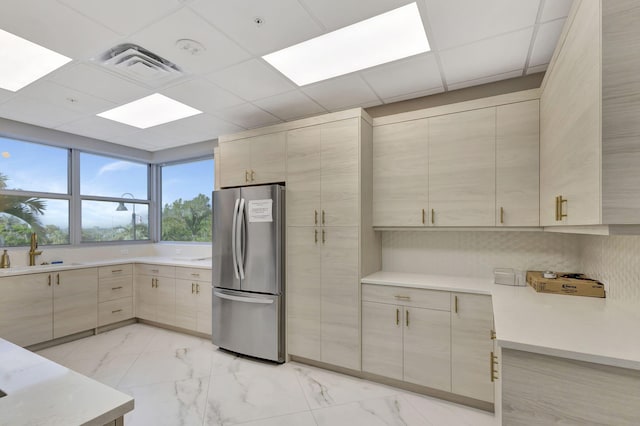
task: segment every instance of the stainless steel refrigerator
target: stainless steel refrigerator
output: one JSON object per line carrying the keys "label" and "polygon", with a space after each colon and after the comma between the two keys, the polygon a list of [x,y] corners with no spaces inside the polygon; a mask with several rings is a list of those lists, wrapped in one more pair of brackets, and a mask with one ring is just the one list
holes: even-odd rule
{"label": "stainless steel refrigerator", "polygon": [[212,304],[213,322],[212,341],[216,346],[238,353],[284,363],[284,187],[280,185],[259,186],[225,189],[213,192],[213,242],[212,261],[213,289]]}

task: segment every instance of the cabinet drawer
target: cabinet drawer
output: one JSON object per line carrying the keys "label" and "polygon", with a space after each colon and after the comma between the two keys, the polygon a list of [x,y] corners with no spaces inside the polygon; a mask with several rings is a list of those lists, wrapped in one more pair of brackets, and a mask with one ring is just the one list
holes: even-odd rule
{"label": "cabinet drawer", "polygon": [[363,284],[362,287],[362,300],[382,303],[393,304],[439,310],[450,311],[450,293],[445,291],[441,291],[401,287]]}
{"label": "cabinet drawer", "polygon": [[99,302],[103,302],[132,296],[133,282],[132,275],[127,276],[110,278],[101,278],[99,281],[99,287],[98,298]]}
{"label": "cabinet drawer", "polygon": [[175,276],[175,266],[168,266],[148,264],[136,264],[135,269],[136,275],[141,275],[160,276],[174,278]]}
{"label": "cabinet drawer", "polygon": [[126,297],[124,298],[99,303],[98,308],[98,326],[102,326],[124,320],[133,318],[133,304],[132,297]]}
{"label": "cabinet drawer", "polygon": [[115,265],[100,267],[98,269],[98,274],[99,278],[118,277],[118,276],[133,275],[133,264],[118,264],[120,265]]}
{"label": "cabinet drawer", "polygon": [[212,278],[210,269],[191,268],[177,267],[175,269],[175,278],[179,279],[210,282]]}

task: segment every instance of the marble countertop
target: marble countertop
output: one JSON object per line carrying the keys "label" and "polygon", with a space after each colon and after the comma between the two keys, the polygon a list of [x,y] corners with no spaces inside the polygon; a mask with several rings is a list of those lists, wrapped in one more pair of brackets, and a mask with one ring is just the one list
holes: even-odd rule
{"label": "marble countertop", "polygon": [[4,340],[0,338],[0,387],[7,395],[0,399],[0,425],[18,426],[22,425],[39,426],[95,425],[101,426],[122,416],[134,408],[134,401],[132,397],[59,365],[25,349]]}
{"label": "marble countertop", "polygon": [[4,269],[0,269],[0,277],[57,271],[83,268],[87,268],[113,265],[131,263],[139,263],[196,268],[205,269],[211,269],[211,257],[195,258],[165,257],[155,256],[149,257],[119,258],[96,261],[71,262],[59,264],[54,264],[30,266],[24,266]]}
{"label": "marble countertop", "polygon": [[493,308],[497,342],[501,347],[626,368],[640,370],[640,311],[637,307],[621,301],[597,298],[538,293],[529,286],[520,287],[497,285],[490,279],[398,273],[380,271],[363,278],[361,283],[404,286],[418,288],[492,295]]}

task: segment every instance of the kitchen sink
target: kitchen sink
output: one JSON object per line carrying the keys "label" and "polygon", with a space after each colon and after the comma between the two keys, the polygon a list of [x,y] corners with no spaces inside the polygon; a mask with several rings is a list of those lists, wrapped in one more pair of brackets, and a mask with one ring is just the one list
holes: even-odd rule
{"label": "kitchen sink", "polygon": [[53,264],[49,264],[30,266],[26,266],[12,267],[4,269],[0,269],[0,275],[4,274],[13,273],[18,273],[34,271],[49,269],[66,266],[80,266],[84,263],[76,262],[71,262],[69,263]]}

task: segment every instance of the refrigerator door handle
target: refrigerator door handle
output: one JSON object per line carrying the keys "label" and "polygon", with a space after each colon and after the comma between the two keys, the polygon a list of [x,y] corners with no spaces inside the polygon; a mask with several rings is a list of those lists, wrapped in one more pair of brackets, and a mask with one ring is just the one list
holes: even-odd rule
{"label": "refrigerator door handle", "polygon": [[243,236],[244,214],[245,200],[243,197],[240,201],[239,209],[237,214],[238,218],[236,226],[236,245],[237,255],[236,253],[238,267],[240,276],[240,279],[245,279],[244,268],[244,240]]}
{"label": "refrigerator door handle", "polygon": [[236,240],[237,224],[238,210],[240,199],[236,199],[234,209],[232,227],[232,233],[231,237],[232,241],[232,255],[233,263],[235,278],[240,280],[238,269],[238,264],[236,248]]}
{"label": "refrigerator door handle", "polygon": [[274,304],[274,299],[269,299],[257,298],[237,296],[226,294],[216,291],[214,293],[217,297],[228,300],[248,303],[261,304]]}

